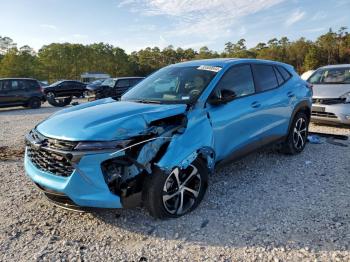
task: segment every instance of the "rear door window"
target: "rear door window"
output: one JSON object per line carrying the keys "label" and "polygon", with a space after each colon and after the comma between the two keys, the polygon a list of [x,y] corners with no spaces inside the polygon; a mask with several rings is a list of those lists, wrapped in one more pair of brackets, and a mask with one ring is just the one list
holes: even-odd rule
{"label": "rear door window", "polygon": [[12,80],[11,83],[11,88],[9,89],[14,90],[18,90],[19,89],[19,85],[20,85],[18,80]]}
{"label": "rear door window", "polygon": [[130,86],[133,86],[140,82],[142,79],[130,79]]}
{"label": "rear door window", "polygon": [[31,90],[35,90],[39,88],[39,84],[35,81],[33,80],[29,80],[24,82],[25,86],[27,89],[33,91]]}
{"label": "rear door window", "polygon": [[253,73],[257,90],[259,92],[261,92],[273,89],[278,87],[278,84],[276,76],[273,68],[271,65],[263,64],[252,64]]}
{"label": "rear door window", "polygon": [[119,86],[119,88],[128,87],[130,86],[129,80],[127,79],[120,79],[122,80],[118,80],[116,84],[117,89]]}

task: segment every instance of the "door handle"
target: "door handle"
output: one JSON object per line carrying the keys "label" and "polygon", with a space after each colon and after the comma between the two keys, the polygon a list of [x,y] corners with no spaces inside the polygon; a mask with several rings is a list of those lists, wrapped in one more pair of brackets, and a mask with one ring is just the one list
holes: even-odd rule
{"label": "door handle", "polygon": [[260,107],[262,105],[257,101],[256,101],[252,103],[251,106],[251,107],[256,108]]}
{"label": "door handle", "polygon": [[287,96],[291,98],[295,96],[293,92],[292,91],[288,91],[290,92],[287,92]]}

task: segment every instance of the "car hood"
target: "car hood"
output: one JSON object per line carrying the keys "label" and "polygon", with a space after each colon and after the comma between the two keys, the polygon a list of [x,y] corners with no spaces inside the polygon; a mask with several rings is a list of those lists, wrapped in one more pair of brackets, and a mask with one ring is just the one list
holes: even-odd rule
{"label": "car hood", "polygon": [[350,84],[314,84],[313,87],[313,98],[337,98],[343,95],[348,92],[350,92]]}
{"label": "car hood", "polygon": [[124,139],[141,134],[149,129],[149,123],[156,120],[184,113],[186,110],[186,104],[150,104],[122,101],[116,101],[110,98],[108,98],[68,108],[55,113],[36,127],[39,132],[45,136],[58,139],[73,141],[103,141]]}

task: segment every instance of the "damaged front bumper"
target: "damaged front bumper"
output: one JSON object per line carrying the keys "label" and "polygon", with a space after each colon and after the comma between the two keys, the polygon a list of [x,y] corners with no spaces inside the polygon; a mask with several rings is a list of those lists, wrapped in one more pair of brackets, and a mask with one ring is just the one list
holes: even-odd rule
{"label": "damaged front bumper", "polygon": [[105,153],[83,156],[70,176],[66,177],[56,175],[50,172],[44,171],[33,164],[28,155],[28,148],[27,146],[24,163],[26,172],[30,179],[40,186],[42,188],[48,189],[63,194],[73,201],[76,205],[84,207],[115,208],[121,208],[122,206],[120,197],[112,193],[109,189],[106,183],[100,166],[102,162],[110,158],[110,153]]}
{"label": "damaged front bumper", "polygon": [[153,163],[161,147],[171,139],[171,134],[176,129],[171,129],[165,132],[162,128],[156,128],[162,136],[155,136],[147,139],[141,138],[135,140],[128,145],[118,147],[120,148],[92,150],[87,151],[75,150],[78,146],[78,142],[61,141],[45,137],[35,130],[31,131],[26,137],[25,167],[26,173],[44,192],[49,199],[53,201],[60,200],[64,206],[72,206],[72,204],[83,207],[117,208],[137,206],[141,201],[141,195],[144,176],[152,173]]}

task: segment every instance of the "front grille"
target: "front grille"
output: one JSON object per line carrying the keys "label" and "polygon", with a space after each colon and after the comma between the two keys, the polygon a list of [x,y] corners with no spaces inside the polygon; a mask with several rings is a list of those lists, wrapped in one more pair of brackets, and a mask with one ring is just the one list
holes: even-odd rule
{"label": "front grille", "polygon": [[67,177],[71,175],[74,170],[74,168],[68,160],[62,155],[54,152],[48,149],[68,151],[72,151],[78,142],[67,141],[49,138],[44,136],[34,129],[29,133],[30,139],[35,143],[41,146],[33,146],[30,141],[27,141],[27,150],[28,156],[32,163],[39,169],[43,171],[51,173],[58,176]]}
{"label": "front grille", "polygon": [[49,172],[55,175],[65,177],[69,177],[75,169],[71,164],[66,158],[61,155],[55,153],[41,148],[37,148],[28,146],[27,151],[28,156],[33,164],[39,169],[46,172]]}
{"label": "front grille", "polygon": [[320,112],[312,111],[312,116],[314,116],[328,118],[336,119],[338,117],[335,114],[327,112]]}
{"label": "front grille", "polygon": [[30,131],[29,135],[32,137],[33,141],[40,142],[41,145],[44,146],[54,149],[60,150],[69,151],[73,150],[78,143],[78,142],[62,140],[51,138],[46,137],[38,132],[38,131],[34,129]]}
{"label": "front grille", "polygon": [[345,102],[345,98],[318,98],[316,99],[312,99],[312,102],[315,104],[321,104],[328,105],[344,103]]}
{"label": "front grille", "polygon": [[78,143],[76,142],[67,141],[54,139],[48,138],[47,139],[46,146],[50,148],[55,149],[69,151],[73,150]]}

